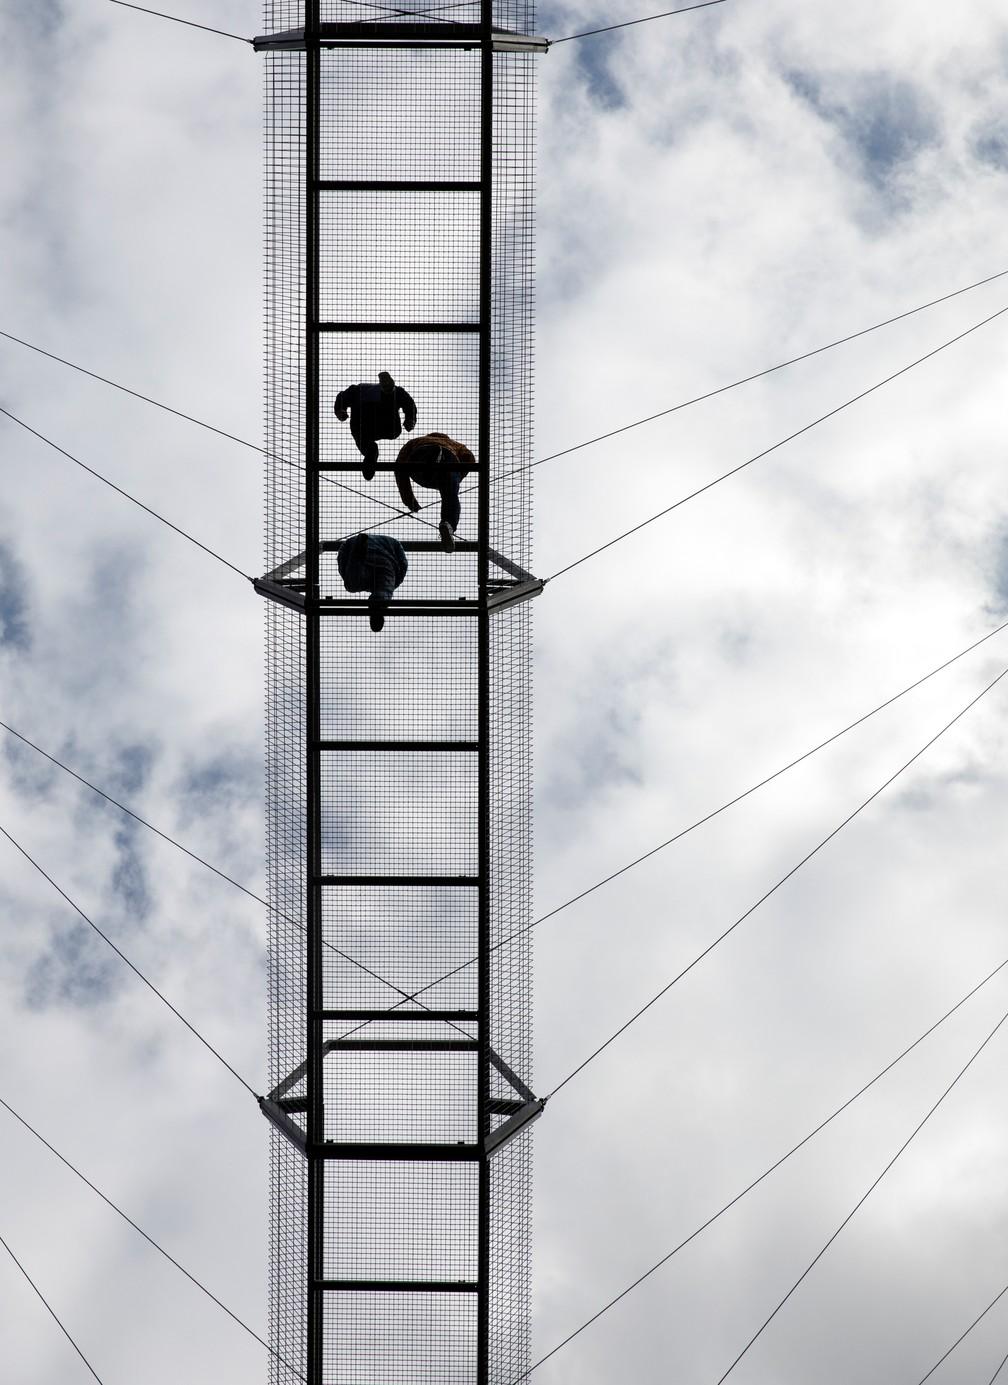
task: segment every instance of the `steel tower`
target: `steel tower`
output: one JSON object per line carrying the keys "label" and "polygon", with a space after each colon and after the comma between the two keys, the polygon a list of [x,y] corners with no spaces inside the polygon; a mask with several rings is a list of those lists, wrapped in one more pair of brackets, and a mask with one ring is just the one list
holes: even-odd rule
{"label": "steel tower", "polygon": [[[359,0],[266,0],[266,29],[255,45],[266,61],[266,575],[255,585],[267,601],[267,793],[270,923],[271,1094],[261,1104],[271,1123],[271,1334],[274,1381],[303,1375],[309,1385],[510,1385],[528,1370],[530,1124],[542,1111],[530,1081],[530,599],[543,589],[530,570],[533,307],[533,63],[545,44],[532,35],[531,0],[468,0],[413,10]],[[467,480],[456,552],[441,551],[436,510],[405,520],[390,475],[400,442],[383,442],[377,479],[366,484],[352,439],[331,411],[337,391],[388,369],[418,401],[418,433],[443,430],[472,447],[479,470]],[[335,568],[340,543],[363,528],[381,529],[403,539],[411,566],[381,635],[370,632],[365,601],[346,595]]]}

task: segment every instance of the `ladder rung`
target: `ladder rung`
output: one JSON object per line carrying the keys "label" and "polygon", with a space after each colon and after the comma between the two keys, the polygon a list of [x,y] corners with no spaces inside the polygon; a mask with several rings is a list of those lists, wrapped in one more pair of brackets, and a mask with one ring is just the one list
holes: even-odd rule
{"label": "ladder rung", "polygon": [[398,1023],[402,1021],[439,1022],[477,1022],[479,1018],[479,1011],[442,1009],[436,1010],[406,1009],[401,1007],[382,1009],[352,1009],[322,1010],[317,1013],[317,1018],[329,1022],[368,1021]]}
{"label": "ladder rung", "polygon": [[317,1148],[322,1158],[329,1160],[369,1161],[374,1160],[413,1162],[461,1162],[478,1160],[482,1152],[480,1144],[467,1142],[445,1143],[411,1143],[323,1141]]}
{"label": "ladder rung", "polygon": [[374,887],[391,886],[448,888],[457,887],[475,887],[479,885],[479,877],[475,875],[445,876],[426,875],[371,875],[323,874],[316,877],[316,882],[322,886],[361,886]]}
{"label": "ladder rung", "polygon": [[371,1280],[325,1279],[316,1281],[316,1287],[324,1291],[347,1292],[473,1293],[478,1291],[478,1284],[474,1281]]}
{"label": "ladder rung", "polygon": [[316,185],[320,191],[379,192],[478,192],[482,186],[479,180],[458,181],[424,180],[342,180],[320,179]]}
{"label": "ladder rung", "polygon": [[334,322],[318,322],[317,327],[318,332],[338,333],[475,333],[480,331],[480,324],[476,322]]}
{"label": "ladder rung", "polygon": [[418,740],[322,740],[317,743],[316,749],[320,752],[335,752],[346,751],[361,752],[474,752],[480,749],[479,741],[463,740],[454,741]]}
{"label": "ladder rung", "polygon": [[326,1040],[324,1047],[326,1052],[347,1051],[376,1052],[412,1052],[419,1051],[442,1052],[460,1052],[475,1051],[480,1047],[477,1039],[401,1039],[397,1040],[385,1039],[364,1039],[348,1038]]}

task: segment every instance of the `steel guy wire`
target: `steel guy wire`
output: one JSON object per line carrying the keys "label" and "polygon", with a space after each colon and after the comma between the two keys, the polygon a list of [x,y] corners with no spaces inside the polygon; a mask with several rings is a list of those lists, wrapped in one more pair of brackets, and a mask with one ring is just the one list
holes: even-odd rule
{"label": "steel guy wire", "polygon": [[1007,1011],[992,1029],[911,1133],[888,1162],[845,1218],[830,1236],[816,1255],[718,1380],[716,1385],[722,1385],[738,1364],[846,1227],[909,1146],[1008,1019]]}
{"label": "steel guy wire", "polygon": [[0,1244],[4,1248],[45,1308],[84,1364],[98,1385],[102,1385],[100,1378],[77,1343],[33,1280],[6,1240],[0,1234]]}
{"label": "steel guy wire", "polygon": [[[797,364],[927,310],[1008,275],[1008,270],[999,272],[901,313],[764,369],[678,403],[670,407],[534,461],[490,477],[489,482],[493,484],[618,435],[708,400]],[[753,458],[695,493],[699,494],[759,458]],[[432,508],[441,502],[436,499],[421,505],[420,511]],[[417,517],[418,512],[401,511],[399,517]],[[461,488],[461,494],[470,493],[477,488],[473,485]],[[688,496],[676,503],[681,504],[695,496]],[[378,528],[383,521],[377,521],[370,529]]]}
{"label": "steel guy wire", "polygon": [[0,1095],[0,1104],[11,1116],[143,1239],[230,1318],[269,1352],[282,1366],[298,1379],[305,1379],[279,1353],[175,1258],[59,1151]]}
{"label": "steel guy wire", "polygon": [[[549,45],[569,41],[647,22],[666,17],[723,3],[725,0],[699,0],[701,2],[670,11],[574,34],[558,39],[549,41]],[[140,6],[127,0],[111,0],[111,3],[140,12],[234,39],[248,45],[253,43],[252,39],[166,13]],[[381,4],[369,4],[367,0],[348,0],[353,4],[365,4],[368,8],[405,17],[433,17],[436,22],[449,23],[436,15],[435,10],[462,7],[458,5],[437,6],[430,10],[407,10]]]}
{"label": "steel guy wire", "polygon": [[109,0],[113,4],[165,19],[208,32],[231,38],[251,46],[252,40],[248,38],[176,16],[137,5],[126,0]]}
{"label": "steel guy wire", "polygon": [[1008,1353],[1006,1353],[991,1378],[989,1385],[995,1385],[995,1383],[1002,1370],[1008,1361]]}
{"label": "steel guy wire", "polygon": [[891,374],[745,461],[730,469],[612,539],[569,563],[545,580],[551,581],[570,571],[636,533],[735,475],[858,402],[1008,312],[1007,305]]}
{"label": "steel guy wire", "polygon": [[1006,1284],[990,1303],[983,1310],[921,1379],[918,1385],[924,1385],[961,1343],[1008,1292],[1008,1284]]}
{"label": "steel guy wire", "polygon": [[[1007,269],[993,274],[864,328],[704,393],[524,465],[489,478],[492,484],[688,408],[760,379],[899,322],[1007,276]],[[0,328],[0,336],[66,367],[266,457],[300,471],[304,470],[303,464],[280,455],[134,389],[88,369]],[[321,479],[361,497],[383,504],[373,495],[323,474]],[[390,505],[398,518],[417,518],[412,512]],[[440,502],[434,501],[422,505],[421,509],[430,509]],[[476,488],[471,486],[463,489],[467,492]]]}
{"label": "steel guy wire", "polygon": [[549,1097],[554,1096],[580,1073],[662,998],[807,863],[815,856],[909,768],[1008,674],[1006,667],[880,786],[865,799],[836,827],[792,867],[765,893],[600,1045],[569,1073],[551,1090]]}
{"label": "steel guy wire", "polygon": [[258,1101],[260,1096],[254,1089],[223,1056],[138,968],[101,928],[96,925],[75,902],[29,854],[0,823],[0,832],[88,925],[185,1026],[193,1035],[232,1075]]}
{"label": "steel guy wire", "polygon": [[[1008,628],[1006,621],[887,699],[800,755],[664,841],[533,921],[509,934],[490,947],[492,953],[518,939],[538,926],[699,828],[764,787],[910,693],[995,636]],[[412,994],[393,1008],[413,1000],[467,967],[475,964],[478,958],[473,956]],[[360,1025],[342,1037],[347,1037],[365,1025]]]}
{"label": "steel guy wire", "polygon": [[637,1278],[531,1366],[529,1374],[565,1347],[660,1269],[812,1140],[862,1096],[886,1076],[906,1057],[928,1038],[1008,965],[1007,956],[939,1018],[874,1076],[849,1097],[818,1125],[769,1166],[758,1176]]}
{"label": "steel guy wire", "polygon": [[[207,431],[257,453],[265,458],[303,473],[305,469],[303,463],[283,456],[228,431],[60,356],[13,334],[0,329],[0,336],[63,366]],[[410,513],[370,493],[323,473],[319,480],[391,511],[399,518]],[[433,530],[437,526],[420,520]]]}
{"label": "steel guy wire", "polygon": [[[302,933],[307,931],[301,922],[270,904],[268,900],[251,890],[87,779],[4,721],[0,720],[0,727],[123,813],[228,883]],[[404,1000],[412,999],[406,991],[324,938],[321,945],[374,980],[387,987]],[[449,1021],[460,1032],[470,1037],[467,1031]],[[421,1009],[430,1009],[421,1000]]]}
{"label": "steel guy wire", "polygon": [[6,409],[0,406],[0,413],[120,495],[128,500],[175,532],[249,582],[253,579],[230,561],[108,479]]}
{"label": "steel guy wire", "polygon": [[[746,789],[649,850],[492,945],[491,952],[499,950],[691,833],[786,773],[906,696],[1008,628],[1005,621],[900,690]],[[268,900],[248,888],[86,778],[8,723],[0,719],[0,727],[123,813],[267,909],[271,908]],[[324,938],[322,945],[398,994],[401,998],[391,1009],[416,1001],[424,1008],[428,1008],[419,997],[477,961],[475,955],[411,994],[383,977]],[[304,925],[279,909],[272,909],[274,915],[303,932]],[[347,1037],[370,1024],[367,1020],[342,1036]]]}
{"label": "steel guy wire", "polygon": [[573,34],[558,39],[550,40],[551,47],[557,44],[603,33],[691,11],[710,7],[724,2],[724,0],[700,0],[700,2],[666,12],[623,22]]}

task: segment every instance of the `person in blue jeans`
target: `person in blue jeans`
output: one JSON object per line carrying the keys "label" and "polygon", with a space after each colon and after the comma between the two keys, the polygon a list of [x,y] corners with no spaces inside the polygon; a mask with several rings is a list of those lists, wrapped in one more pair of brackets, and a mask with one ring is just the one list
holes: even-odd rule
{"label": "person in blue jeans", "polygon": [[349,413],[350,431],[363,458],[362,475],[368,482],[374,478],[379,457],[377,440],[399,438],[404,426],[408,433],[416,426],[417,410],[415,402],[405,389],[397,385],[389,373],[383,370],[378,376],[378,384],[360,383],[349,386],[338,394],[334,402],[334,411],[338,419],[346,421]]}
{"label": "person in blue jeans", "polygon": [[451,552],[455,545],[455,534],[460,518],[459,488],[462,477],[478,467],[469,448],[443,433],[431,433],[408,441],[399,451],[394,472],[400,496],[406,508],[415,513],[421,508],[412,489],[412,483],[438,490],[441,500],[441,511],[439,529],[443,550]]}
{"label": "person in blue jeans", "polygon": [[373,632],[380,632],[384,625],[385,613],[394,591],[404,579],[408,568],[406,553],[398,540],[388,535],[362,532],[342,542],[337,552],[337,564],[345,589],[351,593],[365,591],[370,593],[368,603],[370,627]]}

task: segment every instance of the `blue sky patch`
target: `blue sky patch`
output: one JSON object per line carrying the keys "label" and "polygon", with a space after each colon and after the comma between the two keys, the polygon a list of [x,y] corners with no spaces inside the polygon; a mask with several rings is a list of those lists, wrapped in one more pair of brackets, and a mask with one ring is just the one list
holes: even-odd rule
{"label": "blue sky patch", "polygon": [[885,192],[921,151],[940,142],[943,130],[936,109],[922,91],[907,80],[895,78],[884,72],[861,73],[837,83],[809,72],[792,71],[785,75],[790,88],[824,121],[835,129],[854,158],[863,179],[877,190]]}
{"label": "blue sky patch", "polygon": [[618,43],[599,36],[599,40],[590,39],[577,43],[575,51],[575,69],[592,99],[604,110],[611,111],[625,108],[628,104],[626,93],[613,72],[613,60],[618,50]]}

